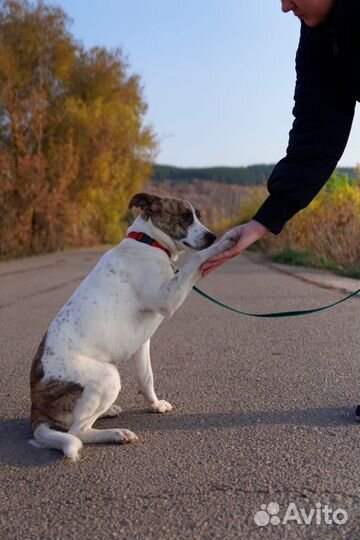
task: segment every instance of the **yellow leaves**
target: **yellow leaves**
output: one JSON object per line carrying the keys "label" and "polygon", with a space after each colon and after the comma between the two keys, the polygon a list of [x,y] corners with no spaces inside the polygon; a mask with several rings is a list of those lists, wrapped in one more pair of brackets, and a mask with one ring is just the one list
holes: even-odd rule
{"label": "yellow leaves", "polygon": [[[340,267],[351,267],[360,263],[360,185],[344,176],[335,173],[329,181],[307,208],[295,215],[278,236],[268,235],[261,242],[262,247],[269,253],[273,254],[292,250],[296,250],[311,253],[315,259],[335,261]],[[242,222],[247,221],[253,217],[262,202],[267,197],[264,188],[249,188],[245,201],[241,204],[240,213]]]}
{"label": "yellow leaves", "polygon": [[[119,239],[122,231],[121,220],[126,216],[128,199],[149,179],[151,161],[154,155],[155,139],[152,129],[143,125],[143,115],[146,109],[139,78],[135,75],[130,75],[121,51],[110,52],[100,47],[87,51],[68,33],[66,16],[61,9],[40,2],[35,5],[23,0],[5,0],[0,5],[0,31],[2,38],[0,45],[0,122],[1,163],[5,164],[0,173],[4,178],[0,185],[0,255],[36,252],[68,245],[75,245]],[[20,213],[22,217],[20,228],[18,217]]]}

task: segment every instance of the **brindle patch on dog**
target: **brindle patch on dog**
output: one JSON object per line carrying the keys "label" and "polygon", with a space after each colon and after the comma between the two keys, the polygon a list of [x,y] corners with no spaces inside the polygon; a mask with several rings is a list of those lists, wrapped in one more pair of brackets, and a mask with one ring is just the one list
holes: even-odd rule
{"label": "brindle patch on dog", "polygon": [[137,207],[142,209],[143,213],[143,217],[146,221],[150,216],[154,225],[175,240],[180,240],[186,237],[188,227],[192,224],[194,220],[192,208],[188,202],[183,200],[171,197],[161,197],[147,193],[139,193],[132,198],[128,208]]}
{"label": "brindle patch on dog", "polygon": [[46,381],[42,381],[44,374],[42,359],[45,349],[46,335],[45,333],[32,362],[30,377],[31,401],[31,423],[33,432],[41,423],[45,423],[52,427],[64,430],[68,429],[72,422],[72,412],[76,403],[83,391],[83,387],[78,384],[66,381],[56,380]]}

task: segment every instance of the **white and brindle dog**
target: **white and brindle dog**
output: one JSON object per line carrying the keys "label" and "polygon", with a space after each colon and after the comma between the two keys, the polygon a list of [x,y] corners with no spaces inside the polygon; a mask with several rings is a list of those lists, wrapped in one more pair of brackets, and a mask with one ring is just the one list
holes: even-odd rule
{"label": "white and brindle dog", "polygon": [[[214,244],[216,236],[199,221],[200,213],[188,202],[180,199],[141,193],[132,198],[129,208],[138,207],[143,211],[128,230],[128,235],[118,246],[104,254],[98,263],[77,289],[52,322],[43,338],[32,363],[31,374],[31,421],[34,438],[30,442],[35,446],[58,449],[74,461],[78,459],[82,443],[133,442],[137,440],[136,435],[127,429],[94,429],[93,424],[99,418],[105,416],[117,416],[122,409],[114,404],[121,387],[119,373],[114,363],[132,358],[139,388],[152,412],[164,413],[172,409],[171,404],[158,398],[154,390],[152,370],[150,360],[150,339],[164,318],[172,315],[184,301],[201,274],[200,267],[208,259],[233,246],[238,239],[232,230]],[[175,274],[171,262],[188,249],[197,250],[186,262],[179,272]]]}

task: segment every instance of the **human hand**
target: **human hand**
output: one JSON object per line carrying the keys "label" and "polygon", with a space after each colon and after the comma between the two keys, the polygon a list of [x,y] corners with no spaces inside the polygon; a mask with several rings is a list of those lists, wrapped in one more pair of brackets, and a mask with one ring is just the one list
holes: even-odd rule
{"label": "human hand", "polygon": [[[238,255],[250,245],[258,240],[268,232],[267,228],[255,220],[253,220],[245,224],[230,230],[233,231],[237,231],[240,237],[235,246],[208,260],[201,266],[201,275],[204,277],[230,259]],[[223,238],[231,232],[228,231]]]}

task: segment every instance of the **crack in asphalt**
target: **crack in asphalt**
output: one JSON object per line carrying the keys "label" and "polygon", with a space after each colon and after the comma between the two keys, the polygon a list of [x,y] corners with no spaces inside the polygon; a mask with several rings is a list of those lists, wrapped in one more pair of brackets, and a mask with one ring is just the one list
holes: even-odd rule
{"label": "crack in asphalt", "polygon": [[3,309],[7,307],[12,306],[26,299],[38,296],[64,288],[70,284],[81,281],[85,278],[87,274],[79,276],[75,278],[66,282],[61,283],[57,285],[36,291],[27,295],[21,297],[12,302],[5,304],[0,304],[0,309]]}
{"label": "crack in asphalt", "polygon": [[30,268],[27,268],[16,270],[0,273],[0,277],[9,276],[25,273],[27,273],[48,268],[56,267],[61,263],[66,263],[66,262],[63,258],[55,263],[51,263]]}

